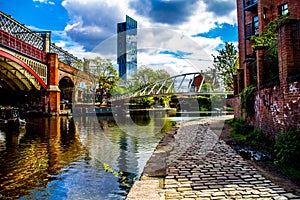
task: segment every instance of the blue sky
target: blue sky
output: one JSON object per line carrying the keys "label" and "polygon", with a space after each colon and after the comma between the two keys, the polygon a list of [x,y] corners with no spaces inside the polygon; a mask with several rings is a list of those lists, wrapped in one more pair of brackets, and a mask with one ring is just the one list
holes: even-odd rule
{"label": "blue sky", "polygon": [[[125,20],[126,14],[138,21],[138,40],[139,38],[138,47],[138,65],[156,66],[160,68],[169,69],[174,73],[188,72],[201,65],[201,68],[207,67],[210,63],[199,63],[198,61],[208,61],[212,59],[210,54],[215,54],[217,49],[221,48],[225,42],[232,42],[237,44],[236,5],[234,0],[146,0],[58,0],[1,0],[0,6],[0,10],[5,13],[10,15],[22,24],[24,24],[32,30],[51,30],[52,42],[81,58],[91,56],[90,52],[95,52],[95,48],[108,43],[111,39],[111,46],[115,45],[115,41],[110,38],[115,38],[117,23]],[[116,61],[114,52],[105,52],[110,59],[114,62]],[[101,49],[109,49],[105,47]]]}

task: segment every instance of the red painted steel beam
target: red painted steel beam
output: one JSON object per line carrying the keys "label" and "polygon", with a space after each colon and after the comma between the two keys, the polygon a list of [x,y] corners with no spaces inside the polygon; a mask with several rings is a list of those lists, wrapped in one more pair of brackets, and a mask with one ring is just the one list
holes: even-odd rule
{"label": "red painted steel beam", "polygon": [[25,63],[14,56],[4,51],[0,50],[0,56],[2,56],[9,59],[14,62],[20,65],[21,66],[34,76],[38,81],[44,89],[47,89],[47,86],[37,73],[32,69]]}
{"label": "red painted steel beam", "polygon": [[17,38],[2,30],[0,30],[0,43],[1,43],[14,49],[27,55],[37,59],[40,61],[45,62],[47,61],[46,54],[47,53]]}

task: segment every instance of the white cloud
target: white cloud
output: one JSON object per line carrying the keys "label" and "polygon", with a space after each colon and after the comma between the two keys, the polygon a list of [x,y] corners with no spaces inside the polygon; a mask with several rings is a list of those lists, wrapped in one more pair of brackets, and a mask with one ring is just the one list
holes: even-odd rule
{"label": "white cloud", "polygon": [[[229,0],[199,0],[192,4],[193,8],[190,12],[186,11],[181,11],[189,16],[184,18],[184,22],[180,23],[181,16],[179,16],[168,24],[168,20],[152,16],[150,6],[155,7],[159,2],[145,0],[135,1],[129,0],[125,1],[113,0],[63,0],[62,5],[68,12],[70,20],[66,26],[65,31],[68,37],[68,41],[75,41],[76,47],[74,53],[77,56],[82,56],[86,57],[85,51],[90,52],[97,44],[96,52],[101,52],[101,55],[106,56],[116,63],[116,41],[117,23],[125,20],[125,15],[128,15],[138,21],[138,47],[140,51],[138,53],[138,66],[145,65],[163,67],[176,71],[189,70],[193,68],[201,69],[211,65],[211,54],[215,52],[216,47],[224,43],[220,37],[214,38],[190,37],[199,33],[204,33],[215,27],[219,24],[225,23],[236,24],[236,16],[235,1]],[[179,58],[171,54],[164,54],[158,53],[163,50],[173,52],[181,51],[191,54],[186,54],[183,58]],[[227,9],[218,14],[217,10],[218,6]],[[71,52],[73,52],[69,45],[60,43]],[[145,7],[129,7],[134,3]],[[182,5],[189,6],[188,2]],[[168,6],[165,1],[163,6]],[[180,65],[182,69],[177,69]]]}
{"label": "white cloud", "polygon": [[55,5],[55,2],[47,0],[33,0],[33,2],[37,2],[43,4]]}

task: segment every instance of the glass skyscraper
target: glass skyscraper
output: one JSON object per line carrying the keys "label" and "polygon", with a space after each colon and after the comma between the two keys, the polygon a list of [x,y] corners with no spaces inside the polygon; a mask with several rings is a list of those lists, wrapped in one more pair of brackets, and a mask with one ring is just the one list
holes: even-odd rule
{"label": "glass skyscraper", "polygon": [[119,66],[119,77],[125,80],[135,74],[137,70],[137,21],[126,15],[126,21],[117,24],[117,32],[118,36],[117,49],[117,62]]}

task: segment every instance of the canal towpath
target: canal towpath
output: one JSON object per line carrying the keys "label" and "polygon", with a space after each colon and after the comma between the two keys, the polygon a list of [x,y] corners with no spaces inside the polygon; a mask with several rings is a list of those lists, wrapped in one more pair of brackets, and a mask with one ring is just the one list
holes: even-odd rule
{"label": "canal towpath", "polygon": [[141,179],[134,184],[127,196],[126,200],[152,200],[156,199],[160,200],[193,199],[199,200],[220,199],[272,199],[276,200],[293,199],[300,199],[300,197],[285,189],[266,177],[257,169],[253,165],[243,158],[220,138],[225,118],[217,120],[215,119],[205,119],[193,120],[181,123],[168,132],[158,145],[145,166]]}

